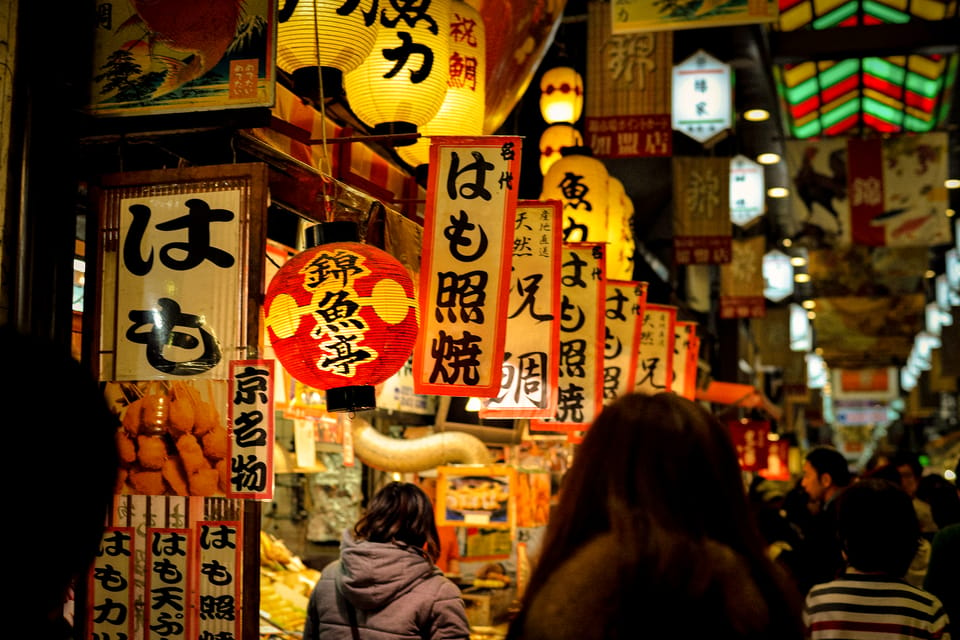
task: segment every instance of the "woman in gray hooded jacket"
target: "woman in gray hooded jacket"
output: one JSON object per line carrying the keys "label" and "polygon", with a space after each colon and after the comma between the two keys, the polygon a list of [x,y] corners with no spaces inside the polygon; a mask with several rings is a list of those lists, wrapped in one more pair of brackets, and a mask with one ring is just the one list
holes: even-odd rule
{"label": "woman in gray hooded jacket", "polygon": [[433,563],[439,552],[439,539],[430,500],[424,492],[413,484],[392,482],[378,491],[353,529],[344,531],[339,560],[326,567],[311,596],[303,640],[465,640],[469,638],[469,627],[460,591]]}

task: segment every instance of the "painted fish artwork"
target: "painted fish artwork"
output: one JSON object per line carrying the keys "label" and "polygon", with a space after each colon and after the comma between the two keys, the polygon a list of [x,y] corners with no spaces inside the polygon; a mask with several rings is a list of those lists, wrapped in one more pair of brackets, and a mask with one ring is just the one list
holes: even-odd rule
{"label": "painted fish artwork", "polygon": [[275,94],[275,74],[276,0],[119,0],[97,4],[90,112],[99,116],[127,116],[272,106]]}

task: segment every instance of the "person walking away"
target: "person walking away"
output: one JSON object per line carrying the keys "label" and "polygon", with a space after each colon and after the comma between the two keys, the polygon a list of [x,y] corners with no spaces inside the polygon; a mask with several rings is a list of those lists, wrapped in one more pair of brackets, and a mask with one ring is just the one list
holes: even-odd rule
{"label": "person walking away", "polygon": [[510,623],[507,640],[593,640],[642,637],[672,639],[739,638],[788,640],[802,638],[801,600],[785,572],[769,559],[748,502],[734,445],[723,425],[700,405],[672,393],[626,395],[604,408],[589,429],[567,474],[558,506],[548,525],[543,547],[516,618]]}
{"label": "person walking away", "polygon": [[800,590],[805,594],[813,585],[833,579],[845,567],[840,546],[836,536],[836,524],[835,501],[853,480],[846,459],[838,450],[824,446],[812,448],[807,454],[803,466],[801,485],[808,496],[814,512],[802,532],[803,540],[796,564],[801,567],[796,576]]}
{"label": "person walking away", "polygon": [[[960,638],[960,579],[958,575],[960,571],[960,522],[944,525],[933,539],[927,572],[924,582],[924,588],[941,600],[950,620],[950,631],[953,638]],[[956,466],[955,476],[960,484],[960,459]],[[954,490],[960,499],[960,486],[955,486]]]}
{"label": "person walking away", "polygon": [[325,568],[311,595],[303,636],[304,640],[356,640],[360,638],[382,640],[468,640],[470,634],[463,601],[459,590],[433,563],[440,549],[432,505],[426,494],[413,483],[391,482],[378,491],[371,500],[366,511],[353,528],[345,531],[342,538],[340,559]]}
{"label": "person walking away", "polygon": [[940,600],[935,596],[909,584],[903,578],[916,552],[920,537],[920,526],[910,498],[902,488],[880,478],[866,478],[852,485],[837,500],[837,527],[848,567],[838,579],[813,587],[805,599],[804,618],[806,634],[810,640],[826,640],[841,637],[847,640],[882,640],[904,638],[915,640],[949,640],[948,617]]}

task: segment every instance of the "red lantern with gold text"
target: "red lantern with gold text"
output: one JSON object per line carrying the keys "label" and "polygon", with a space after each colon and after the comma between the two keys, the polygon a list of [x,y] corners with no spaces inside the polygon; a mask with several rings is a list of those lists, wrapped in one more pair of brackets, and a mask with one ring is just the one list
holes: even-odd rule
{"label": "red lantern with gold text", "polygon": [[268,335],[277,357],[292,377],[304,384],[325,390],[328,411],[356,411],[375,407],[375,385],[385,381],[406,363],[412,352],[419,327],[418,307],[411,278],[400,262],[387,253],[373,246],[340,239],[356,235],[356,223],[336,222],[319,225],[315,235],[322,236],[323,243],[308,248],[285,263],[269,283],[265,299],[265,322]]}

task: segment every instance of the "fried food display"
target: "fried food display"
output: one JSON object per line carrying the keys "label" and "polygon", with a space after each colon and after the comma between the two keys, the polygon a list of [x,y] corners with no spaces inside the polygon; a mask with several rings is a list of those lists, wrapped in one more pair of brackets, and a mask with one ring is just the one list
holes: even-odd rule
{"label": "fried food display", "polygon": [[[123,396],[128,402],[121,412],[116,438],[122,465],[118,479],[117,492],[150,495],[198,495],[203,496],[224,495],[229,483],[229,433],[215,402],[211,383],[187,381],[160,382],[153,381],[148,383],[120,383]],[[206,386],[205,394],[198,385]]]}

